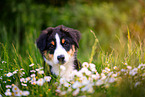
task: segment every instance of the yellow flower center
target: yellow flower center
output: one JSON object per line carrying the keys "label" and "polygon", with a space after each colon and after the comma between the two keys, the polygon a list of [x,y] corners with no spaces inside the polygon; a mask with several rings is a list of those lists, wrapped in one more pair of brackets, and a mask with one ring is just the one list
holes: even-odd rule
{"label": "yellow flower center", "polygon": [[18,92],[14,92],[17,94],[18,94]]}
{"label": "yellow flower center", "polygon": [[17,90],[17,88],[14,88],[14,90]]}

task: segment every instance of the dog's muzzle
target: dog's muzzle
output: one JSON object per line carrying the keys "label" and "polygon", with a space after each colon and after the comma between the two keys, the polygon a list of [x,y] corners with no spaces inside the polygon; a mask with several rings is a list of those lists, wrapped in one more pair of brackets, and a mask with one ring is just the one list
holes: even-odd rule
{"label": "dog's muzzle", "polygon": [[64,55],[61,55],[57,56],[57,58],[60,64],[64,64],[65,62],[65,56]]}

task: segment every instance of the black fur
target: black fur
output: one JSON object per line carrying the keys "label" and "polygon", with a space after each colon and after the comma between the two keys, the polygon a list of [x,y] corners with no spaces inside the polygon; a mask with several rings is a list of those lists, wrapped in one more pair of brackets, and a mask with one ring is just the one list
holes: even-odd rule
{"label": "black fur", "polygon": [[48,29],[43,30],[36,42],[37,43],[37,47],[38,47],[41,53],[46,49],[46,44],[47,38],[51,37],[49,38],[51,38],[52,34],[51,36],[52,32],[54,36],[55,33],[60,33],[58,32],[62,33],[63,32],[74,40],[72,41],[74,42],[76,47],[79,48],[79,45],[78,44],[81,37],[81,35],[79,31],[71,28],[66,27],[62,25],[58,26],[56,28],[50,27],[46,28]]}
{"label": "black fur", "polygon": [[[77,70],[81,68],[81,64],[80,63],[77,59],[76,57],[77,49],[78,47],[79,49],[79,44],[78,44],[81,37],[81,35],[79,31],[71,28],[66,27],[62,25],[60,25],[56,27],[55,28],[51,27],[46,28],[48,29],[43,30],[39,37],[36,41],[37,46],[39,49],[43,57],[43,52],[44,50],[48,50],[50,54],[51,53],[52,53],[54,52],[50,50],[50,44],[49,46],[50,40],[53,40],[54,35],[57,33],[61,36],[65,38],[67,43],[67,40],[69,40],[69,44],[71,45],[74,44],[75,46],[76,51],[75,54],[74,66],[76,70],[77,68]],[[63,45],[63,47],[67,50],[65,51],[69,51],[69,50],[72,46],[67,45],[67,48],[66,45]],[[45,61],[44,63],[44,71],[45,69]],[[50,68],[51,70],[51,65]],[[54,41],[55,43],[55,40]]]}

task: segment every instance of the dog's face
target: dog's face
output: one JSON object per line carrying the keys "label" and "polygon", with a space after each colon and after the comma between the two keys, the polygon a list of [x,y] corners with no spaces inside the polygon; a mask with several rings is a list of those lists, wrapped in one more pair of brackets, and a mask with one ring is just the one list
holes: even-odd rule
{"label": "dog's face", "polygon": [[59,26],[55,28],[50,27],[44,30],[43,30],[41,34],[37,40],[37,47],[38,47],[40,51],[43,56],[44,60],[51,65],[60,64],[60,65],[64,64],[68,62],[74,58],[74,54],[75,54],[76,50],[79,46],[78,43],[80,39],[80,32],[76,30],[66,27],[62,25],[60,26]]}

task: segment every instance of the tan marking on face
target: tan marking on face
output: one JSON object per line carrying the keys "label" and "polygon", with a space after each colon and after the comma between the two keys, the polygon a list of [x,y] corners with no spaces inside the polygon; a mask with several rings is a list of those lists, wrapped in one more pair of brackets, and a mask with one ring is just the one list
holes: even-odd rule
{"label": "tan marking on face", "polygon": [[50,54],[46,51],[48,50],[45,50],[43,55],[44,55],[46,59],[51,60],[53,59],[53,54]]}
{"label": "tan marking on face", "polygon": [[66,39],[62,39],[62,44],[64,44],[65,40]]}
{"label": "tan marking on face", "polygon": [[72,49],[75,53],[75,45],[72,45]]}
{"label": "tan marking on face", "polygon": [[73,52],[71,48],[67,53],[71,56],[73,55]]}
{"label": "tan marking on face", "polygon": [[73,56],[75,52],[75,47],[76,46],[72,45],[72,49],[70,49],[67,53],[71,56]]}
{"label": "tan marking on face", "polygon": [[51,44],[54,45],[55,45],[54,41],[52,41]]}
{"label": "tan marking on face", "polygon": [[47,50],[45,50],[44,52],[43,50],[43,55],[46,56],[47,54]]}

